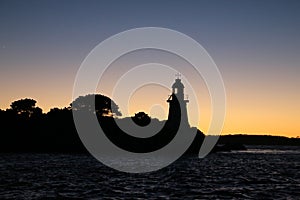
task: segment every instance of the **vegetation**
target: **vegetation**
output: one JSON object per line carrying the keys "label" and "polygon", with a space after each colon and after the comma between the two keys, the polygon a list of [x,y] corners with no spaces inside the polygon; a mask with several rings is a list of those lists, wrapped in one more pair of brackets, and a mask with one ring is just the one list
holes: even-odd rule
{"label": "vegetation", "polygon": [[[177,121],[169,122],[150,118],[146,113],[142,112],[137,113],[136,116],[118,119],[120,123],[127,123],[127,121],[132,119],[138,126],[145,126],[152,122],[157,126],[164,125],[160,132],[153,136],[146,138],[142,138],[134,137],[123,132],[118,126],[115,121],[116,117],[121,116],[118,105],[108,97],[98,94],[79,97],[71,103],[69,107],[61,108],[53,108],[47,113],[43,113],[41,108],[36,106],[36,100],[32,99],[22,99],[12,102],[10,108],[0,111],[1,132],[0,137],[0,152],[86,152],[86,151],[77,133],[73,120],[72,109],[76,112],[87,111],[96,114],[100,125],[109,139],[118,146],[132,152],[148,152],[156,150],[168,144],[175,136],[179,127]],[[291,138],[271,136],[256,136],[234,135],[228,136],[221,136],[219,140],[220,144],[234,143],[267,145],[300,145],[300,138]],[[201,131],[197,130],[196,136],[190,148],[187,152],[197,152],[201,145],[205,135]],[[93,100],[95,100],[95,104],[93,106]]]}
{"label": "vegetation", "polygon": [[[74,125],[71,107],[66,107],[61,109],[57,108],[53,108],[47,113],[43,113],[41,108],[36,107],[36,100],[27,98],[12,102],[10,108],[5,111],[1,110],[0,113],[1,130],[0,141],[0,151],[5,152],[14,152],[18,151],[23,152],[29,151],[48,152],[84,152],[85,150],[79,138]],[[96,94],[98,95],[90,95],[79,97],[69,105],[74,106],[75,111],[86,110],[92,110],[90,104],[93,97],[95,100],[95,111],[98,117],[106,116],[109,117],[121,115],[116,104],[109,98],[105,96]]]}

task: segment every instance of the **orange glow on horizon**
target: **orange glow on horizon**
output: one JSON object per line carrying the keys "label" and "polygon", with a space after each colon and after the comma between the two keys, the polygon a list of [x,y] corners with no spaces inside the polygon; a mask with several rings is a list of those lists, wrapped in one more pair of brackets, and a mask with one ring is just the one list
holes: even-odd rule
{"label": "orange glow on horizon", "polygon": [[[227,112],[225,120],[223,129],[221,134],[244,134],[267,135],[272,135],[292,137],[296,137],[300,135],[300,129],[299,124],[296,117],[292,118],[291,116],[287,115],[282,115],[281,111],[275,112],[267,112],[262,110],[261,114],[259,116],[256,111],[250,107],[241,109],[239,107],[233,108],[229,101],[227,107]],[[133,96],[131,101],[138,102],[144,102],[144,104],[138,104],[134,107],[132,102],[130,103],[129,112],[130,116],[134,115],[134,113],[141,111],[145,112],[151,116],[160,120],[166,120],[168,112],[168,107],[167,103],[162,107],[163,115],[153,116],[150,115],[152,106],[153,105],[151,100],[146,102],[142,99],[138,99],[138,94],[135,96]],[[22,97],[17,97],[12,99],[10,103],[2,104],[0,108],[4,110],[8,108],[12,101],[28,97],[37,100],[37,106],[43,109],[44,114],[52,108],[56,107],[61,108],[69,106],[71,102],[71,98],[66,98],[62,100],[57,101],[57,106],[52,106],[52,104],[55,104],[52,98],[49,102],[46,98],[39,101],[39,99],[32,96],[26,96]],[[200,124],[200,128],[206,135],[208,129],[209,123],[209,119],[210,111],[206,110],[205,113],[202,109]],[[189,115],[189,122],[193,121]],[[151,114],[157,114],[154,110]],[[161,101],[166,102],[165,101],[166,98]]]}
{"label": "orange glow on horizon", "polygon": [[[300,111],[300,94],[298,91],[298,85],[287,82],[277,82],[281,76],[263,80],[259,79],[255,81],[251,77],[249,78],[245,75],[236,80],[235,77],[231,77],[223,73],[226,89],[227,101],[226,116],[223,129],[222,134],[259,134],[276,135],[292,137],[300,136],[300,125],[299,121]],[[28,81],[21,77],[7,77],[2,80],[5,84],[0,85],[2,93],[0,100],[0,108],[4,110],[8,108],[13,101],[25,98],[31,98],[37,100],[37,106],[43,109],[44,113],[48,112],[51,108],[56,107],[61,108],[68,107],[72,100],[72,91],[75,74],[75,71],[67,77],[63,75],[58,75],[54,82],[53,75],[49,77],[43,75],[44,82],[40,79]],[[168,110],[167,98],[171,90],[165,90],[157,92],[150,88],[144,88],[145,91],[149,90],[152,93],[157,93],[157,98],[151,98],[151,96],[145,96],[143,92],[134,94],[129,103],[129,114],[132,115],[139,111],[143,111],[147,113],[152,117],[156,117],[162,120],[166,119]],[[211,115],[211,108],[209,96],[205,84],[201,83],[198,91],[200,107],[200,121],[196,121],[193,113],[193,100],[188,105],[188,112],[190,124],[194,126],[199,123],[198,128],[207,133],[209,126]],[[156,104],[160,104],[162,107],[156,107],[151,111],[151,107]],[[285,79],[289,78],[291,74],[283,74]],[[291,78],[292,83],[296,83],[297,79]],[[174,77],[169,77],[171,84]],[[105,95],[110,96],[108,93],[99,92]],[[190,95],[190,90],[185,92]],[[120,104],[116,99],[115,101],[118,105]],[[10,81],[14,83],[9,86]]]}

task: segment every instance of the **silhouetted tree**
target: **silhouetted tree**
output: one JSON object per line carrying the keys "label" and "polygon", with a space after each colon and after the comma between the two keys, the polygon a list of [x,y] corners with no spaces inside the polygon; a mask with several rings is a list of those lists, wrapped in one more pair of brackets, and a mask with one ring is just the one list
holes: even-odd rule
{"label": "silhouetted tree", "polygon": [[[2,124],[4,119],[5,119],[7,115],[5,111],[0,109],[0,121]],[[3,127],[2,126],[2,128],[3,128]]]}
{"label": "silhouetted tree", "polygon": [[148,125],[151,121],[151,118],[144,112],[138,112],[138,114],[137,112],[133,118],[132,116],[132,119],[136,124],[140,126],[144,126]]}
{"label": "silhouetted tree", "polygon": [[[73,107],[66,107],[62,109],[56,108],[52,108],[47,114],[43,114],[41,109],[36,106],[36,101],[32,99],[23,99],[12,102],[11,108],[4,111],[0,109],[0,121],[1,125],[0,138],[0,152],[29,152],[33,151],[44,152],[86,152],[85,148],[80,139],[75,127],[72,114],[72,108],[76,111],[90,111],[94,110],[101,119],[99,123],[106,136],[116,145],[121,148],[132,152],[143,153],[154,151],[163,147],[171,141],[175,136],[179,128],[180,118],[160,122],[156,119],[151,119],[146,113],[142,112],[137,113],[132,117],[116,119],[111,116],[120,116],[119,107],[109,98],[99,94],[78,97],[72,104]],[[219,144],[231,144],[224,147],[220,150],[237,148],[241,148],[235,144],[256,145],[300,145],[300,138],[290,138],[275,136],[228,135],[230,136],[221,136],[219,140]],[[135,137],[123,131],[116,122],[117,121],[122,124],[128,124],[132,120],[140,126],[152,125],[162,127],[160,131],[154,135],[146,138]],[[181,130],[190,133],[196,133],[195,138],[185,154],[193,154],[198,153],[205,135],[200,131],[192,127]],[[92,109],[93,101],[95,101],[95,109]]]}
{"label": "silhouetted tree", "polygon": [[10,106],[12,111],[15,113],[24,117],[40,116],[42,113],[42,109],[38,107],[36,107],[36,102],[34,99],[30,99],[26,98],[27,99],[23,99],[12,102],[12,103]]}
{"label": "silhouetted tree", "polygon": [[[81,96],[76,99],[70,104],[73,110],[76,111],[90,111],[88,112],[95,111],[97,115],[98,116],[110,116],[108,117],[116,116],[120,116],[122,115],[117,104],[112,100],[108,97],[103,95],[97,94],[90,94],[85,96]],[[92,107],[94,101],[95,103],[95,108]]]}
{"label": "silhouetted tree", "polygon": [[84,148],[80,140],[75,127],[73,120],[71,107],[66,107],[61,109],[59,108],[53,108],[46,114],[45,121],[45,125],[46,129],[43,134],[45,135],[44,143],[44,147],[49,150],[55,151],[72,152],[79,152],[77,151],[83,152]]}
{"label": "silhouetted tree", "polygon": [[58,108],[51,108],[49,112],[47,114],[48,117],[58,117],[60,115],[65,114],[69,114],[67,113],[71,114],[71,107],[66,107],[62,109]]}

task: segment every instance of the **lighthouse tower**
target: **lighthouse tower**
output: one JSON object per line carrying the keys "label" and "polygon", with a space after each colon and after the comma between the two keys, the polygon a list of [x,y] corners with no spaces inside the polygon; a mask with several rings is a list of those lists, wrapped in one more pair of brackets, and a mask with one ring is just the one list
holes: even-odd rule
{"label": "lighthouse tower", "polygon": [[189,127],[188,117],[187,112],[187,103],[190,101],[184,98],[184,86],[180,78],[181,75],[180,74],[176,74],[176,77],[175,82],[172,86],[172,93],[169,97],[167,101],[169,104],[169,110],[168,121],[172,122],[173,121],[178,121],[179,118],[182,127]]}

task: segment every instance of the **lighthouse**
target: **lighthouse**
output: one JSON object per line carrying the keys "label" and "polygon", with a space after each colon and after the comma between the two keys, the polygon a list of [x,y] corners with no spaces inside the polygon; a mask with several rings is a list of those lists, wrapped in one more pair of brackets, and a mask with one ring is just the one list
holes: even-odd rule
{"label": "lighthouse", "polygon": [[188,104],[189,100],[185,99],[184,90],[184,86],[180,79],[181,75],[180,74],[176,74],[176,78],[175,81],[172,86],[172,93],[169,97],[167,101],[169,104],[169,110],[168,121],[171,122],[177,121],[180,119],[181,126],[185,127],[189,127],[188,117],[187,112],[187,102]]}

